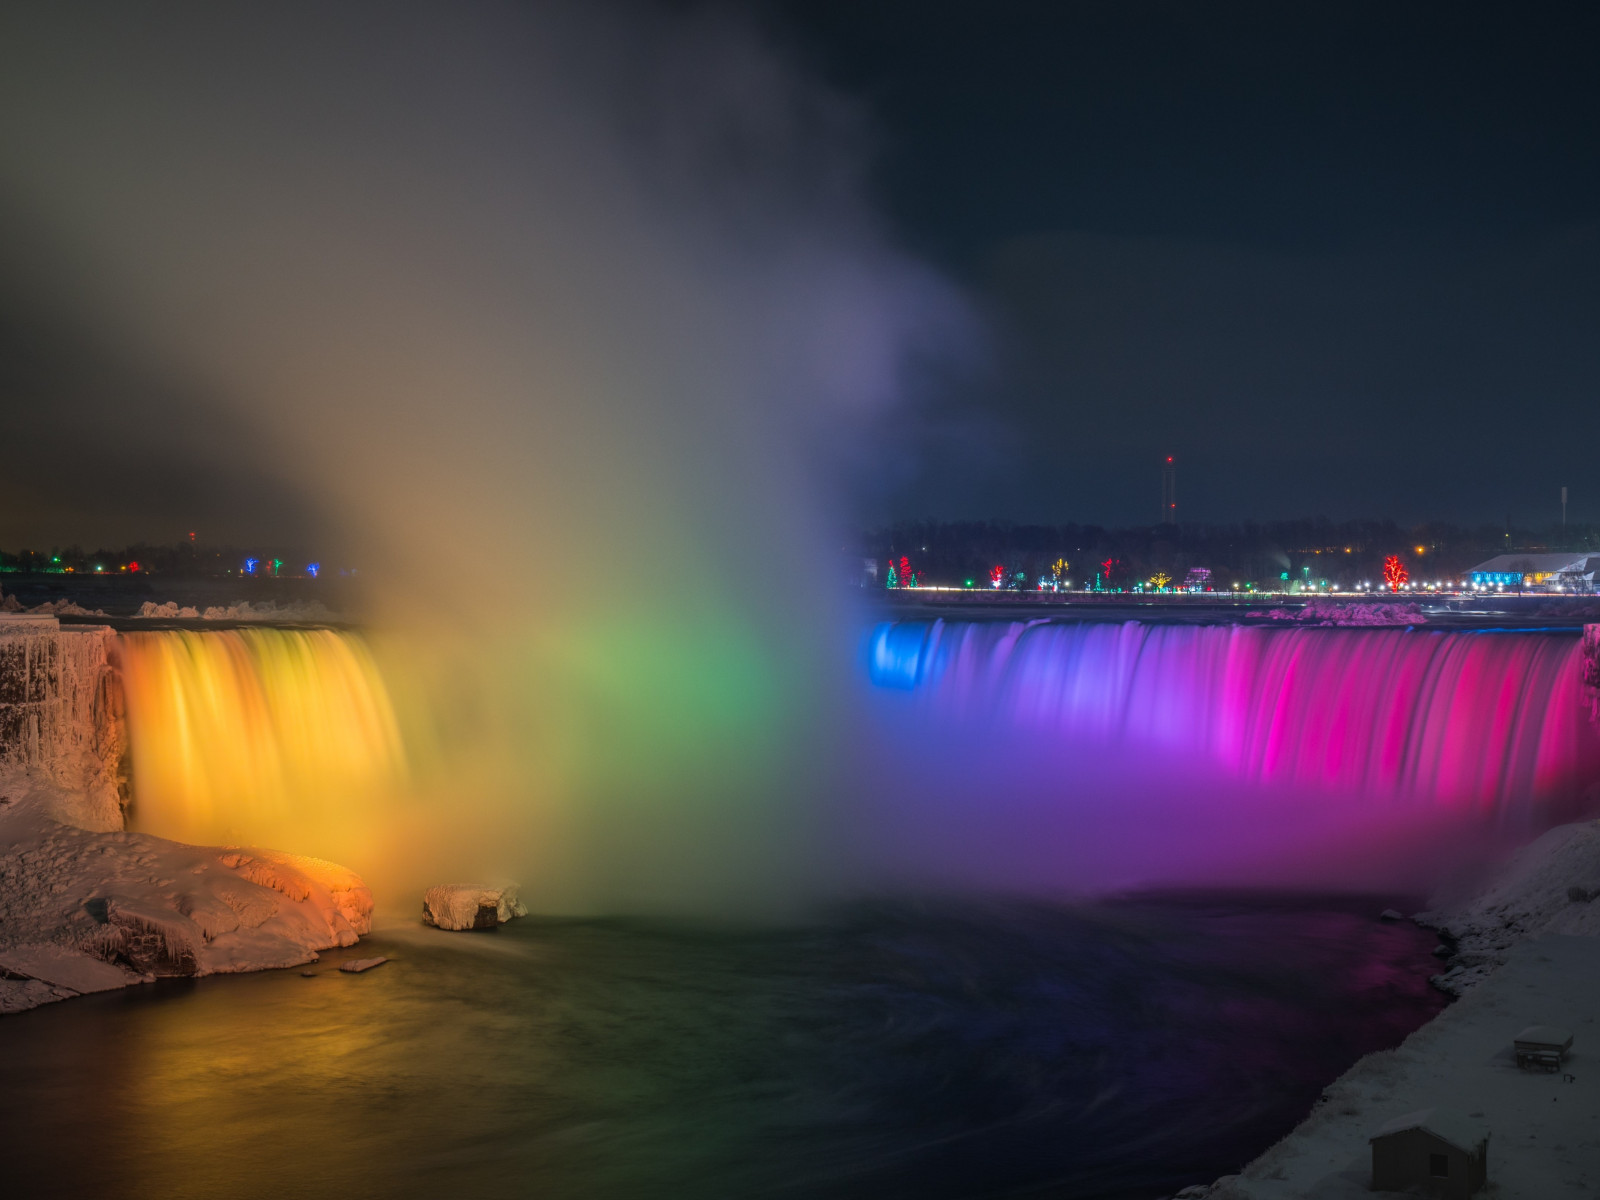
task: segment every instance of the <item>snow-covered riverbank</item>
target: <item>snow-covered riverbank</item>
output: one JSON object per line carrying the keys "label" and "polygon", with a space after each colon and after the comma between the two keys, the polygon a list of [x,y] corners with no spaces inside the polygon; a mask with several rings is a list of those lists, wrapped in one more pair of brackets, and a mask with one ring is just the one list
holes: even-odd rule
{"label": "snow-covered riverbank", "polygon": [[[1490,1130],[1489,1185],[1483,1194],[1503,1200],[1551,1200],[1600,1194],[1600,900],[1600,820],[1554,828],[1518,852],[1486,887],[1464,902],[1418,914],[1419,923],[1454,938],[1457,953],[1436,983],[1462,998],[1394,1050],[1368,1055],[1332,1084],[1309,1116],[1293,1132],[1236,1175],[1179,1194],[1210,1200],[1338,1200],[1372,1196],[1369,1136],[1395,1116],[1437,1106],[1457,1110]],[[1563,1072],[1548,1074],[1518,1070],[1511,1046],[1518,1031],[1536,1023],[1569,1029],[1576,1038]]]}
{"label": "snow-covered riverbank", "polygon": [[67,807],[54,784],[26,771],[0,775],[0,1013],[20,1011],[57,1000],[174,975],[194,976],[286,967],[314,961],[319,950],[351,945],[371,929],[372,895],[358,875],[334,864],[267,850],[190,846],[136,833],[91,831],[58,822],[52,815]]}
{"label": "snow-covered riverbank", "polygon": [[1595,937],[1600,931],[1600,865],[1600,820],[1554,827],[1517,852],[1487,886],[1464,901],[1445,905],[1413,916],[1420,925],[1439,932],[1453,952],[1447,970],[1433,981],[1444,991],[1461,996],[1488,978],[1519,945],[1531,938],[1557,934]]}

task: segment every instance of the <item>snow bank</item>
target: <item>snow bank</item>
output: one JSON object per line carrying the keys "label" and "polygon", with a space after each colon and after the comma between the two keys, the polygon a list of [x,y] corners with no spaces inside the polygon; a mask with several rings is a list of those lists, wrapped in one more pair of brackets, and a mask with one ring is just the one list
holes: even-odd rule
{"label": "snow bank", "polygon": [[136,616],[141,619],[198,619],[206,621],[324,623],[336,620],[338,616],[319,601],[299,601],[280,606],[271,601],[253,604],[248,601],[228,606],[208,606],[203,611],[191,606],[180,606],[175,602],[157,603],[145,601]]}
{"label": "snow bank", "polygon": [[1484,981],[1522,941],[1548,934],[1600,935],[1600,829],[1600,820],[1554,827],[1517,852],[1484,889],[1465,902],[1415,914],[1417,923],[1441,933],[1453,950],[1448,971],[1433,980],[1443,990],[1459,995]]}
{"label": "snow bank", "polygon": [[361,878],[334,863],[262,849],[189,846],[146,835],[77,829],[50,818],[49,787],[35,775],[13,772],[0,777],[0,1011],[15,1011],[84,993],[170,975],[196,976],[295,966],[316,960],[318,950],[352,945],[371,928],[373,900]]}
{"label": "snow bank", "polygon": [[[1311,1114],[1291,1134],[1236,1175],[1179,1194],[1216,1200],[1351,1200],[1370,1196],[1370,1135],[1399,1114],[1446,1104],[1490,1130],[1488,1196],[1533,1200],[1600,1193],[1600,960],[1600,820],[1555,827],[1516,853],[1483,888],[1464,901],[1415,915],[1414,921],[1440,932],[1454,950],[1448,970],[1432,982],[1462,998],[1394,1050],[1366,1056],[1326,1090]],[[1530,1025],[1556,1025],[1576,1034],[1571,1053],[1560,1073],[1524,1072],[1516,1066],[1512,1040]]]}
{"label": "snow bank", "polygon": [[[1236,1175],[1190,1194],[1216,1200],[1371,1200],[1369,1136],[1398,1115],[1443,1103],[1489,1130],[1488,1188],[1481,1194],[1501,1200],[1548,1200],[1594,1196],[1600,1189],[1600,1026],[1595,999],[1600,993],[1600,938],[1554,935],[1516,948],[1499,971],[1396,1048],[1367,1056],[1325,1091],[1308,1118],[1296,1130]],[[1554,1023],[1574,1031],[1576,1041],[1563,1073],[1528,1072],[1517,1068],[1511,1043],[1520,1030],[1531,1023]]]}
{"label": "snow bank", "polygon": [[423,914],[425,923],[449,930],[490,929],[516,917],[527,916],[527,909],[519,902],[516,883],[491,886],[475,885],[440,885],[428,889],[424,895]]}

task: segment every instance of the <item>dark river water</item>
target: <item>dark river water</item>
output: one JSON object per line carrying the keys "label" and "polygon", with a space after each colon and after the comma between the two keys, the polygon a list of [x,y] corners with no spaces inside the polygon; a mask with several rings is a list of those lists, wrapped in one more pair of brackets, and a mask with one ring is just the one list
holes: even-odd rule
{"label": "dark river water", "polygon": [[792,929],[751,931],[641,922],[521,920],[487,935],[402,929],[372,937],[345,958],[384,952],[394,961],[361,976],[338,973],[336,953],[311,970],[167,983],[65,1003],[0,1021],[0,1175],[6,1196],[249,1197],[1059,1196],[1151,1199],[1236,1169],[1290,1129],[1330,1081],[1364,1052],[1394,1045],[1443,1005],[1426,983],[1433,938],[1374,917],[1391,900],[1189,895],[1070,906],[957,902],[859,905]]}

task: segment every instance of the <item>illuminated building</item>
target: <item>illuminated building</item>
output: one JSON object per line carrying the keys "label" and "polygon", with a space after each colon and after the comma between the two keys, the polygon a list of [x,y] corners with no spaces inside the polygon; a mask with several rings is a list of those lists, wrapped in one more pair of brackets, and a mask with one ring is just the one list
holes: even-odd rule
{"label": "illuminated building", "polygon": [[1544,591],[1565,591],[1594,592],[1596,570],[1600,567],[1600,554],[1576,554],[1568,553],[1520,553],[1502,554],[1472,568],[1468,574],[1469,584],[1477,588],[1497,589],[1510,587]]}

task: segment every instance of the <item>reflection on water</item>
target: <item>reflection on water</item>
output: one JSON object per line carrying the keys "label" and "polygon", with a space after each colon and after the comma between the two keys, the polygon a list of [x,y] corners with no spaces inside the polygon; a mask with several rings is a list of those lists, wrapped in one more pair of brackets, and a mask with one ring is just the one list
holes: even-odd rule
{"label": "reflection on water", "polygon": [[1431,938],[1372,919],[1383,902],[1214,897],[1148,898],[1089,906],[902,904],[852,907],[812,926],[754,932],[619,922],[517,922],[489,935],[403,930],[370,939],[350,954],[388,953],[395,961],[363,976],[339,974],[331,954],[309,979],[295,971],[158,986],[80,1000],[0,1022],[0,1155],[12,1194],[151,1197],[416,1196],[954,1196],[1018,1194],[1038,1188],[1073,1197],[1153,1197],[1237,1168],[1299,1120],[1325,1084],[1363,1052],[1394,1044],[1441,1005],[1426,984]]}

